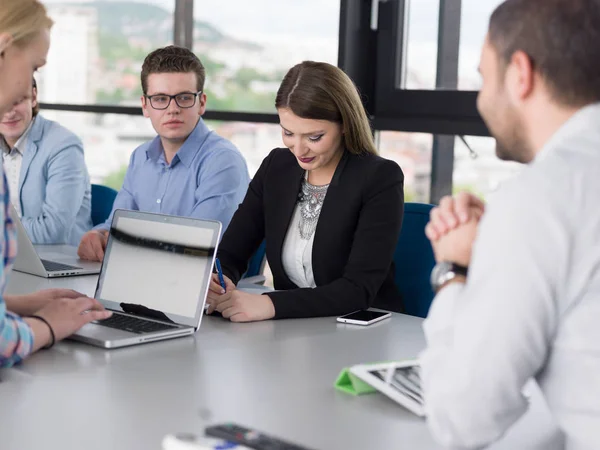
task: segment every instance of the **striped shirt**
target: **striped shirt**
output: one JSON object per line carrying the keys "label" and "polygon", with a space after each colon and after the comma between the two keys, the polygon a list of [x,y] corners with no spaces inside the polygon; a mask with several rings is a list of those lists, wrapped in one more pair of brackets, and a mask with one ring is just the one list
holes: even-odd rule
{"label": "striped shirt", "polygon": [[3,294],[6,286],[7,278],[17,253],[16,230],[9,213],[9,194],[6,177],[2,170],[2,179],[0,183],[0,223],[4,224],[2,237],[0,239],[0,255],[3,260],[0,266],[0,367],[8,367],[17,363],[30,354],[33,346],[33,334],[31,328],[18,316],[6,310],[6,305],[3,299]]}

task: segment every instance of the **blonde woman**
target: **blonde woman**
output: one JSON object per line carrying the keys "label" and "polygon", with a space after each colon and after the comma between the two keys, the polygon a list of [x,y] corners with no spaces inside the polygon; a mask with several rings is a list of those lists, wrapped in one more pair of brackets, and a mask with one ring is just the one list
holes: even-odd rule
{"label": "blonde woman", "polygon": [[[394,280],[392,258],[399,236],[403,215],[403,172],[396,163],[378,156],[367,116],[355,86],[342,70],[327,63],[306,61],[290,69],[279,88],[276,101],[285,148],[275,149],[263,162],[251,183],[247,194],[223,237],[218,253],[226,279],[226,289],[222,289],[215,278],[208,296],[209,312],[216,310],[231,321],[247,321],[339,315],[375,305],[389,310],[402,311],[402,301]],[[252,254],[265,239],[267,256],[273,274],[276,291],[262,296],[234,289]]]}
{"label": "blonde woman", "polygon": [[[9,214],[9,193],[3,171],[0,177],[0,222],[3,226],[3,231],[0,235],[0,327],[0,367],[11,366],[41,348],[49,348],[57,341],[68,336],[90,321],[107,318],[111,315],[96,301],[71,290],[55,289],[42,291],[28,295],[16,296],[4,295],[7,277],[17,251],[14,226]],[[0,117],[7,112],[24,97],[30,94],[33,72],[45,64],[49,46],[51,22],[43,5],[36,0],[2,0],[0,11]]]}

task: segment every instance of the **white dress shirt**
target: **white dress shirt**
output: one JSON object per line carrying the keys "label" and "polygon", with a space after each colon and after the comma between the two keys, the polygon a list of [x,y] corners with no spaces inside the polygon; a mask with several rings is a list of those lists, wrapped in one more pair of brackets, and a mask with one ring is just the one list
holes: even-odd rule
{"label": "white dress shirt", "polygon": [[33,124],[33,119],[26,130],[17,141],[14,147],[11,150],[4,138],[0,137],[0,148],[2,152],[4,168],[8,183],[11,202],[20,218],[22,215],[19,188],[20,177],[23,155],[27,147],[29,133]]}
{"label": "white dress shirt", "polygon": [[307,240],[301,238],[298,228],[301,216],[300,209],[300,203],[297,203],[292,219],[285,238],[282,253],[282,264],[285,272],[289,279],[300,288],[315,288],[316,284],[314,278],[312,266],[312,252],[315,233]]}
{"label": "white dress shirt", "polygon": [[567,450],[600,448],[600,103],[582,109],[563,126],[522,173],[502,187],[488,206],[479,227],[467,283],[450,285],[437,294],[424,327],[428,347],[421,356],[423,386],[429,426],[437,440],[444,445],[462,448],[478,448],[497,440],[526,410],[528,404],[521,391],[530,378],[536,379],[558,424],[565,433]]}

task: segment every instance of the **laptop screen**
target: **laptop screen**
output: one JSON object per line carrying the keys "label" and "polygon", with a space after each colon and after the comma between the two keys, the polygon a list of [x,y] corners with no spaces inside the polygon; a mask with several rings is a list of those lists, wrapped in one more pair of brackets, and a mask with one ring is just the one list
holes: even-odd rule
{"label": "laptop screen", "polygon": [[120,210],[115,213],[111,227],[109,239],[95,297],[108,308],[141,316],[197,327],[200,321],[211,275],[221,224],[217,222]]}

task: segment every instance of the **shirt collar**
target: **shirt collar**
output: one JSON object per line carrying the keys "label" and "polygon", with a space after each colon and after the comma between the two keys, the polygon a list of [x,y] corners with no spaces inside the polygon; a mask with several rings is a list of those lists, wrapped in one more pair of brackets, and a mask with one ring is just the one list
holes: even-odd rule
{"label": "shirt collar", "polygon": [[[200,149],[206,139],[211,132],[201,118],[192,132],[187,138],[182,146],[176,154],[171,164],[181,161],[186,167],[190,167],[194,158]],[[159,135],[150,144],[149,148],[146,151],[147,158],[157,161],[164,161],[164,153]]]}
{"label": "shirt collar", "polygon": [[0,139],[0,147],[4,154],[9,154],[14,150],[18,152],[19,154],[23,155],[26,149],[29,134],[35,120],[35,116],[24,132],[15,144],[15,146],[11,149],[4,138]]}
{"label": "shirt collar", "polygon": [[570,141],[572,136],[586,134],[591,129],[596,129],[600,120],[600,103],[594,103],[580,109],[560,127],[556,133],[550,138],[536,157],[534,161],[541,161],[555,148],[560,147],[563,142]]}

